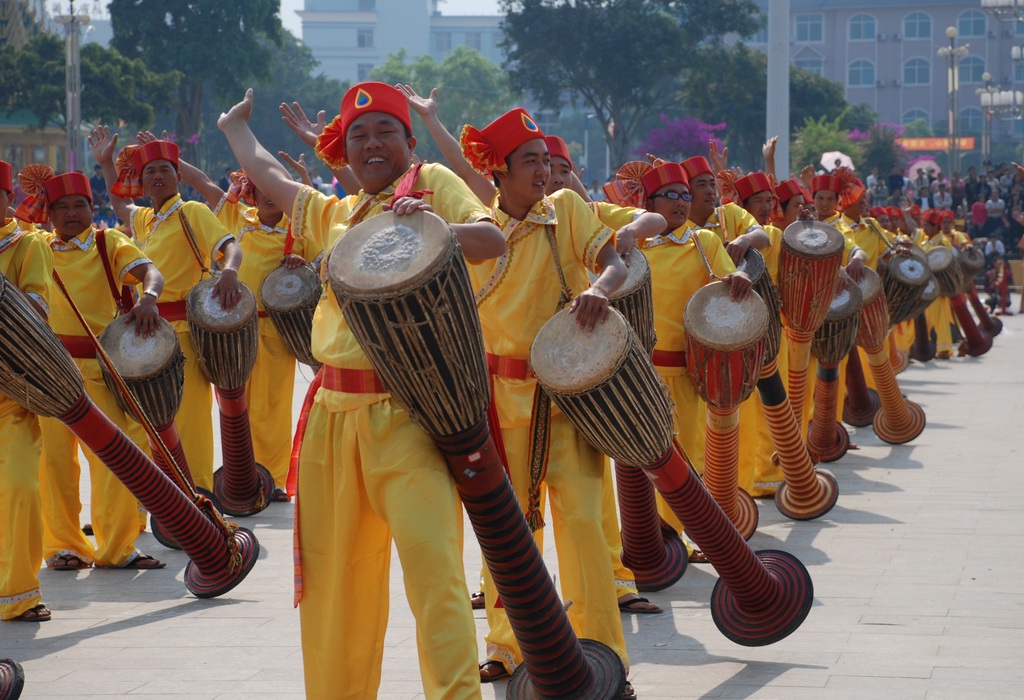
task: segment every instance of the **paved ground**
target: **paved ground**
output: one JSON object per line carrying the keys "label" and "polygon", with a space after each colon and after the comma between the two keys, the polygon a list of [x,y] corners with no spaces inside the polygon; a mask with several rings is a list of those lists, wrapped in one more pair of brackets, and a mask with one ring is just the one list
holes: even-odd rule
{"label": "paved ground", "polygon": [[[806,564],[815,582],[815,605],[803,626],[788,639],[765,648],[744,648],[727,641],[713,626],[707,604],[716,576],[709,566],[693,566],[674,588],[649,596],[669,611],[659,616],[624,616],[634,686],[642,700],[692,698],[969,700],[1024,697],[1024,559],[1021,555],[1024,515],[1019,496],[1024,490],[1020,428],[1024,414],[1024,319],[1015,315],[986,357],[915,365],[899,377],[905,393],[928,411],[928,429],[913,445],[894,447],[880,442],[868,428],[854,433],[860,449],[829,467],[838,479],[841,491],[838,507],[817,522],[793,522],[781,517],[770,500],[760,501],[760,528],[751,541],[753,548],[779,548],[794,553]],[[216,600],[196,600],[182,587],[183,554],[162,549],[147,532],[140,538],[144,549],[170,562],[166,571],[41,572],[45,600],[54,611],[53,621],[40,625],[13,623],[0,625],[0,655],[21,659],[28,676],[26,698],[134,696],[203,699],[304,697],[297,614],[291,606],[291,505],[273,504],[269,510],[243,523],[256,531],[264,550],[252,574],[234,591]],[[393,557],[391,616],[380,699],[421,699],[412,620],[405,603],[398,560]],[[480,569],[479,552],[467,527],[466,565],[470,580]],[[504,698],[502,684],[484,688],[484,698]],[[479,639],[483,643],[483,613],[477,612]],[[296,402],[300,401],[306,381],[296,383]],[[545,554],[554,572],[553,550]]]}

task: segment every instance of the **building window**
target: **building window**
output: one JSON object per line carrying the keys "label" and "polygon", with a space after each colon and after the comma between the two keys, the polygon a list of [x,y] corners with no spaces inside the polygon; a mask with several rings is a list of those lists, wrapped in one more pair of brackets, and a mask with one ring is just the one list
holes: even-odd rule
{"label": "building window", "polygon": [[904,85],[929,85],[931,81],[930,70],[930,63],[925,58],[911,58],[903,64],[903,81]]}
{"label": "building window", "polygon": [[820,58],[803,58],[793,60],[793,65],[798,68],[809,72],[818,76],[824,76],[824,61]]}
{"label": "building window", "polygon": [[1024,36],[1024,22],[1015,22],[1015,34],[1018,36]]}
{"label": "building window", "polygon": [[361,12],[372,12],[376,10],[376,4],[375,0],[359,0],[358,5],[358,10]]}
{"label": "building window", "polygon": [[848,74],[848,87],[859,87],[874,86],[875,80],[875,66],[871,61],[860,59],[850,63]]}
{"label": "building window", "polygon": [[903,31],[905,39],[931,39],[931,18],[927,13],[921,12],[912,12],[905,17],[903,24]]}
{"label": "building window", "polygon": [[365,63],[357,64],[357,80],[360,82],[366,81],[368,78],[374,67],[373,64]]}
{"label": "building window", "polygon": [[374,29],[357,29],[357,48],[373,48],[374,44]]}
{"label": "building window", "polygon": [[1024,82],[1024,63],[1018,61],[1014,63],[1014,74],[1013,83],[1019,83]]}
{"label": "building window", "polygon": [[962,13],[957,20],[957,25],[958,33],[961,38],[972,37],[983,37],[986,35],[987,25],[985,14],[979,10],[969,10]]}
{"label": "building window", "polygon": [[802,43],[818,43],[823,41],[823,16],[819,14],[797,14],[795,18],[796,22],[796,41]]}
{"label": "building window", "polygon": [[983,115],[980,108],[972,107],[961,110],[959,117],[959,130],[960,134],[980,134],[983,129]]}
{"label": "building window", "polygon": [[915,121],[922,120],[926,123],[930,123],[930,119],[928,113],[923,110],[915,108],[907,111],[902,115],[901,123],[905,125]]}
{"label": "building window", "polygon": [[974,56],[968,56],[960,60],[959,65],[959,82],[961,85],[968,84],[983,84],[982,76],[985,71],[985,63],[980,57]]}
{"label": "building window", "polygon": [[452,38],[450,32],[438,32],[436,35],[436,49],[438,53],[446,53],[451,51],[452,45]]}
{"label": "building window", "polygon": [[480,32],[466,32],[466,38],[465,45],[469,48],[477,51],[481,51],[482,41],[482,36]]}
{"label": "building window", "polygon": [[848,35],[850,41],[862,41],[875,40],[876,36],[876,24],[875,19],[872,15],[860,13],[855,15],[849,20]]}

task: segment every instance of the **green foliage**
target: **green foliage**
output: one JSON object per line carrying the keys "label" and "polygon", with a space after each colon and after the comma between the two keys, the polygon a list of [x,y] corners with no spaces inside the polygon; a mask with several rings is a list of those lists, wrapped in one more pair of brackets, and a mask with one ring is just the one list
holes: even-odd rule
{"label": "green foliage", "polygon": [[935,132],[925,119],[920,118],[911,121],[905,125],[904,137],[935,137]]}
{"label": "green foliage", "polygon": [[[157,73],[149,70],[141,60],[127,58],[115,49],[109,49],[97,44],[87,44],[81,48],[81,103],[83,120],[117,124],[121,120],[137,128],[148,128],[155,119],[154,104],[160,104],[162,95],[177,88],[180,78],[179,72]],[[34,115],[39,127],[54,123],[63,123],[66,112],[65,51],[63,40],[56,35],[41,34],[34,36],[21,50],[8,46],[0,47],[0,111],[8,114],[25,108]]]}
{"label": "green foliage", "polygon": [[840,126],[840,116],[830,120],[823,116],[815,120],[810,118],[805,119],[803,126],[797,129],[794,141],[791,148],[792,172],[799,172],[805,165],[811,165],[816,169],[821,169],[820,158],[824,152],[837,150],[853,156],[856,152],[846,130]]}
{"label": "green foliage", "polygon": [[869,173],[871,169],[877,167],[880,173],[887,174],[893,164],[898,164],[902,169],[906,167],[907,161],[907,152],[896,142],[896,138],[902,135],[902,128],[890,123],[873,124],[867,131],[868,138],[859,144],[858,153],[854,156],[858,172]]}
{"label": "green foliage", "polygon": [[[429,55],[418,56],[410,62],[404,49],[389,55],[386,62],[373,70],[368,78],[391,84],[402,83],[411,85],[419,94],[427,97],[435,86],[439,89],[438,116],[448,131],[458,137],[464,124],[485,125],[512,106],[512,98],[508,82],[500,67],[488,60],[477,51],[461,45],[446,56],[440,65]],[[442,160],[440,150],[424,130],[417,130],[418,142],[416,150],[421,159]]]}
{"label": "green foliage", "polygon": [[630,147],[649,114],[667,111],[675,94],[680,67],[690,63],[698,44],[715,41],[730,31],[746,36],[756,30],[761,20],[757,6],[748,0],[722,0],[712,3],[701,0],[501,0],[501,10],[506,13],[502,26],[509,76],[514,89],[534,95],[546,109],[559,109],[566,94],[573,99],[581,98],[609,138],[612,160],[618,164],[628,159]]}
{"label": "green foliage", "polygon": [[[192,0],[188,2],[168,2],[164,0],[111,0],[109,7],[114,35],[113,44],[127,56],[143,59],[150,68],[158,71],[181,70],[185,77],[177,92],[175,132],[190,140],[182,144],[183,156],[195,161],[195,138],[200,134],[202,101],[205,88],[216,95],[229,96],[239,95],[252,83],[270,78],[271,46],[280,44],[283,32],[278,15],[279,0],[247,0],[243,2],[224,2],[220,0]],[[174,101],[168,94],[163,101]]]}
{"label": "green foliage", "polygon": [[866,132],[875,124],[878,123],[880,118],[877,112],[869,105],[865,103],[858,103],[847,106],[841,111],[839,123],[842,128],[848,131],[855,130]]}

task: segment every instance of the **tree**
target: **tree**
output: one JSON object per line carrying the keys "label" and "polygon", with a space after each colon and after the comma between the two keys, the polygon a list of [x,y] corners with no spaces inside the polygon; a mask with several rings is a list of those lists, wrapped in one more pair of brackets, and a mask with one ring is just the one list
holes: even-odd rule
{"label": "tree", "polygon": [[843,109],[840,115],[840,126],[845,129],[850,130],[868,131],[871,127],[879,122],[879,115],[871,106],[865,103],[852,104]]}
{"label": "tree", "polygon": [[711,4],[702,0],[501,0],[504,51],[508,57],[505,66],[514,89],[533,94],[545,108],[558,109],[566,96],[582,99],[594,113],[610,147],[614,163],[628,160],[630,147],[648,113],[669,107],[674,97],[681,66],[688,64],[697,46],[732,31],[746,36],[758,28],[760,12],[751,0],[719,0]]}
{"label": "tree", "polygon": [[[721,136],[730,149],[730,162],[751,167],[760,166],[762,144],[765,139],[767,92],[767,59],[765,54],[741,43],[734,46],[710,45],[699,48],[683,77],[681,97],[687,112],[704,121],[713,123],[726,122],[727,127]],[[848,106],[841,85],[804,70],[790,66],[790,109],[791,125],[801,125],[808,119],[823,117],[830,120],[840,116]],[[738,108],[738,100],[742,100],[742,108]]]}
{"label": "tree", "polygon": [[206,86],[215,94],[232,100],[253,82],[267,79],[270,74],[270,45],[280,45],[283,30],[278,16],[279,0],[247,0],[243,2],[224,2],[220,0],[197,0],[169,3],[164,0],[111,0],[109,7],[114,35],[113,44],[130,58],[142,58],[155,71],[181,70],[185,77],[177,90],[175,132],[189,137],[182,145],[182,157],[196,161],[196,140],[200,132],[204,90]]}
{"label": "tree", "polygon": [[693,155],[706,152],[711,139],[717,139],[716,133],[726,128],[726,123],[707,124],[695,118],[687,117],[671,120],[664,113],[660,118],[661,126],[651,129],[647,134],[644,141],[636,151],[641,160],[647,152],[665,159],[680,161]]}
{"label": "tree", "polygon": [[905,132],[905,127],[891,122],[884,122],[871,125],[867,132],[851,131],[849,137],[859,145],[857,156],[858,171],[870,172],[872,168],[878,167],[880,173],[888,173],[893,164],[897,164],[902,168],[906,168],[907,151],[895,141]]}
{"label": "tree", "polygon": [[925,118],[919,118],[909,122],[905,125],[906,129],[904,133],[904,137],[935,137],[934,131]]}
{"label": "tree", "polygon": [[[177,87],[181,76],[177,71],[154,73],[139,59],[129,59],[116,50],[96,44],[87,44],[81,48],[81,93],[82,115],[87,121],[108,122],[124,122],[140,128],[149,128],[156,115],[153,104],[160,104],[162,94]],[[25,108],[34,115],[40,127],[54,123],[62,123],[66,112],[65,59],[64,42],[56,35],[41,34],[34,36],[21,50],[10,46],[0,47],[0,110],[8,114]]]}
{"label": "tree", "polygon": [[[482,127],[511,107],[512,97],[508,81],[500,68],[477,51],[460,45],[439,64],[429,55],[418,56],[410,62],[404,49],[389,55],[385,63],[372,71],[369,78],[390,84],[402,83],[409,84],[422,95],[429,95],[433,87],[439,88],[438,117],[448,130],[458,138],[464,124],[470,123]],[[425,133],[420,133],[416,151],[422,158],[437,160],[442,158],[439,148]]]}
{"label": "tree", "polygon": [[823,116],[818,119],[807,118],[803,126],[798,129],[791,151],[792,171],[799,172],[805,165],[811,165],[816,168],[820,168],[820,158],[824,152],[838,150],[850,155],[855,152],[853,143],[850,139],[846,130],[841,127],[839,117],[829,120]]}

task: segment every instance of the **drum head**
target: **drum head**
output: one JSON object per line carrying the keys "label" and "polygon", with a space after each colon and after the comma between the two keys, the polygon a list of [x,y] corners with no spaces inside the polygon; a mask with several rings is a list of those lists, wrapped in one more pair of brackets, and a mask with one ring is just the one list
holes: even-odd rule
{"label": "drum head", "polygon": [[943,246],[938,246],[927,251],[927,257],[930,268],[933,273],[939,273],[945,270],[952,264],[954,259],[952,250]]}
{"label": "drum head", "polygon": [[115,318],[99,336],[99,342],[120,374],[129,379],[148,378],[168,366],[180,351],[177,335],[170,324],[162,318],[158,318],[158,326],[156,334],[150,337],[136,336],[134,323],[125,323],[124,318]]}
{"label": "drum head", "polygon": [[841,321],[850,318],[859,314],[863,306],[863,298],[861,290],[859,286],[850,280],[845,289],[841,290],[834,295],[830,305],[829,310],[826,316],[826,320],[831,321]]}
{"label": "drum head", "polygon": [[857,284],[861,291],[862,305],[866,306],[875,300],[882,292],[882,286],[881,279],[877,272],[869,268],[865,268],[863,277]]}
{"label": "drum head", "polygon": [[582,330],[576,322],[576,315],[564,309],[553,316],[541,329],[536,336],[531,347],[530,360],[532,370],[544,386],[553,390],[566,393],[578,393],[597,385],[606,379],[618,367],[630,346],[632,334],[629,326],[624,317],[615,309],[609,308],[608,317],[603,323],[599,322],[591,333]]}
{"label": "drum head", "polygon": [[259,289],[261,302],[265,308],[275,311],[285,313],[308,306],[310,302],[320,298],[321,286],[318,274],[308,264],[294,269],[279,267],[266,276]]}
{"label": "drum head", "polygon": [[[629,296],[645,285],[646,281],[650,277],[649,264],[645,255],[638,249],[634,248],[630,255],[630,264],[627,268],[627,278],[623,283],[608,300],[612,301]],[[597,280],[597,275],[591,271],[587,271],[591,285]]]}
{"label": "drum head", "polygon": [[799,220],[787,227],[783,234],[782,241],[783,248],[800,257],[825,258],[838,254],[843,250],[845,244],[843,235],[835,228],[826,223],[812,220]]}
{"label": "drum head", "polygon": [[929,277],[924,290],[921,295],[921,302],[930,302],[935,300],[939,295],[939,286],[934,277]]}
{"label": "drum head", "polygon": [[239,283],[242,294],[241,300],[236,307],[230,310],[223,309],[218,299],[212,296],[213,288],[218,278],[213,277],[202,280],[194,286],[187,297],[186,308],[189,320],[199,326],[208,330],[218,332],[229,332],[245,326],[257,313],[255,296],[246,285]]}
{"label": "drum head", "polygon": [[702,345],[715,350],[730,351],[747,347],[758,341],[766,332],[768,321],[768,311],[763,299],[753,290],[742,302],[733,301],[729,296],[730,287],[722,282],[713,282],[699,289],[689,300],[684,311],[684,325],[687,333]]}
{"label": "drum head", "polygon": [[908,256],[896,255],[889,259],[887,274],[905,285],[916,287],[926,285],[931,275],[927,256],[922,252],[915,250]]}
{"label": "drum head", "polygon": [[753,248],[748,248],[743,258],[737,266],[737,271],[746,273],[752,282],[756,284],[760,277],[765,274],[767,269],[763,255],[757,250]]}
{"label": "drum head", "polygon": [[327,270],[332,286],[356,297],[376,296],[407,290],[436,267],[438,260],[446,258],[450,253],[454,235],[445,220],[430,212],[420,211],[400,217],[391,212],[386,212],[366,220],[351,229],[337,242],[330,254]]}
{"label": "drum head", "polygon": [[983,252],[974,247],[960,249],[960,260],[961,264],[971,278],[984,268],[985,260]]}

